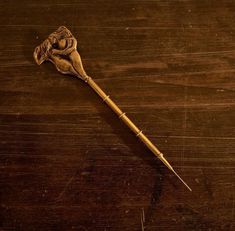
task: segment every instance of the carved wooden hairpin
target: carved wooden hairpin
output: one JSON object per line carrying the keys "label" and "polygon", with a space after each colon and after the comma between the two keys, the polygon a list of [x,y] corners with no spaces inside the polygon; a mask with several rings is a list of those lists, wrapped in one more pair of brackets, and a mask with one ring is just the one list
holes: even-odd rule
{"label": "carved wooden hairpin", "polygon": [[171,170],[190,191],[192,191],[191,189],[175,171],[173,168],[158,149],[143,133],[127,116],[110,98],[94,81],[91,77],[87,75],[83,67],[82,63],[81,58],[77,50],[77,41],[71,33],[65,26],[60,26],[54,33],[50,34],[48,38],[40,45],[35,48],[34,54],[34,58],[37,64],[39,65],[45,61],[49,61],[53,63],[59,72],[76,76],[86,82],[102,99],[117,115],[135,134],[154,154],[156,156]]}

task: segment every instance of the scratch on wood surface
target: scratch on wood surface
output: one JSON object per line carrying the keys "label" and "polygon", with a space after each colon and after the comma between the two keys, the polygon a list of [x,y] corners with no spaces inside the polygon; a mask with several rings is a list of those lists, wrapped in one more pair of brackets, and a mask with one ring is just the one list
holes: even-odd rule
{"label": "scratch on wood surface", "polygon": [[141,230],[144,231],[145,229],[145,225],[144,227],[145,221],[145,217],[144,208],[142,208],[141,215],[140,214],[141,224]]}
{"label": "scratch on wood surface", "polygon": [[[184,86],[184,110],[183,127],[183,137],[187,136],[186,135],[187,123],[187,116],[188,110],[186,106],[187,105],[188,95],[188,78],[186,77],[185,76],[184,83],[185,81]],[[183,162],[185,153],[185,138],[183,138],[182,148],[181,159],[181,163]],[[183,166],[183,164],[180,165]]]}
{"label": "scratch on wood surface", "polygon": [[65,186],[59,195],[55,200],[56,201],[58,201],[62,198],[70,184],[72,183],[76,175],[76,172],[67,182]]}
{"label": "scratch on wood surface", "polygon": [[235,216],[234,217],[235,203],[235,192],[234,185],[235,185],[233,182],[232,187],[233,192],[232,205],[232,220],[234,220]]}

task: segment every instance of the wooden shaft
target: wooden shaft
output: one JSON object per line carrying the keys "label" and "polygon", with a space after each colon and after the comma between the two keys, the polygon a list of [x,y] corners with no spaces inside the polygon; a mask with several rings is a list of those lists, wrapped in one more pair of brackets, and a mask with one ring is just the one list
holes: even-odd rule
{"label": "wooden shaft", "polygon": [[103,100],[117,115],[135,134],[154,154],[156,156],[171,170],[173,170],[172,166],[169,163],[164,157],[162,153],[159,150],[143,133],[128,117],[125,112],[122,111],[113,101],[110,97],[110,96],[105,93],[95,82],[91,77],[87,77],[85,81],[86,81],[91,88],[100,96]]}

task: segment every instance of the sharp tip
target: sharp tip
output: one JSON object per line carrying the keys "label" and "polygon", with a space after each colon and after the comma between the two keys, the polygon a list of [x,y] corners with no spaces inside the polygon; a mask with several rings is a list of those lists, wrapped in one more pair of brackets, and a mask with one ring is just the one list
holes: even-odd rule
{"label": "sharp tip", "polygon": [[158,157],[171,171],[175,174],[182,183],[186,186],[188,190],[192,192],[192,190],[182,178],[177,174],[173,168],[165,158],[164,158],[162,153],[160,153]]}
{"label": "sharp tip", "polygon": [[188,191],[192,192],[192,190],[187,184],[185,186],[190,190]]}
{"label": "sharp tip", "polygon": [[192,190],[187,184],[175,171],[175,170],[172,169],[172,170],[174,173],[178,178],[186,187],[188,190],[192,192]]}

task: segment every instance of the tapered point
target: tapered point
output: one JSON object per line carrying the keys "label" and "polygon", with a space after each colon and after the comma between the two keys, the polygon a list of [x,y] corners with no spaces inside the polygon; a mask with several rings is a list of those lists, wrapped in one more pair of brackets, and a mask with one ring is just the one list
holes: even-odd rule
{"label": "tapered point", "polygon": [[172,169],[172,171],[178,178],[187,188],[188,190],[192,192],[192,190],[182,178],[176,173],[174,169]]}

